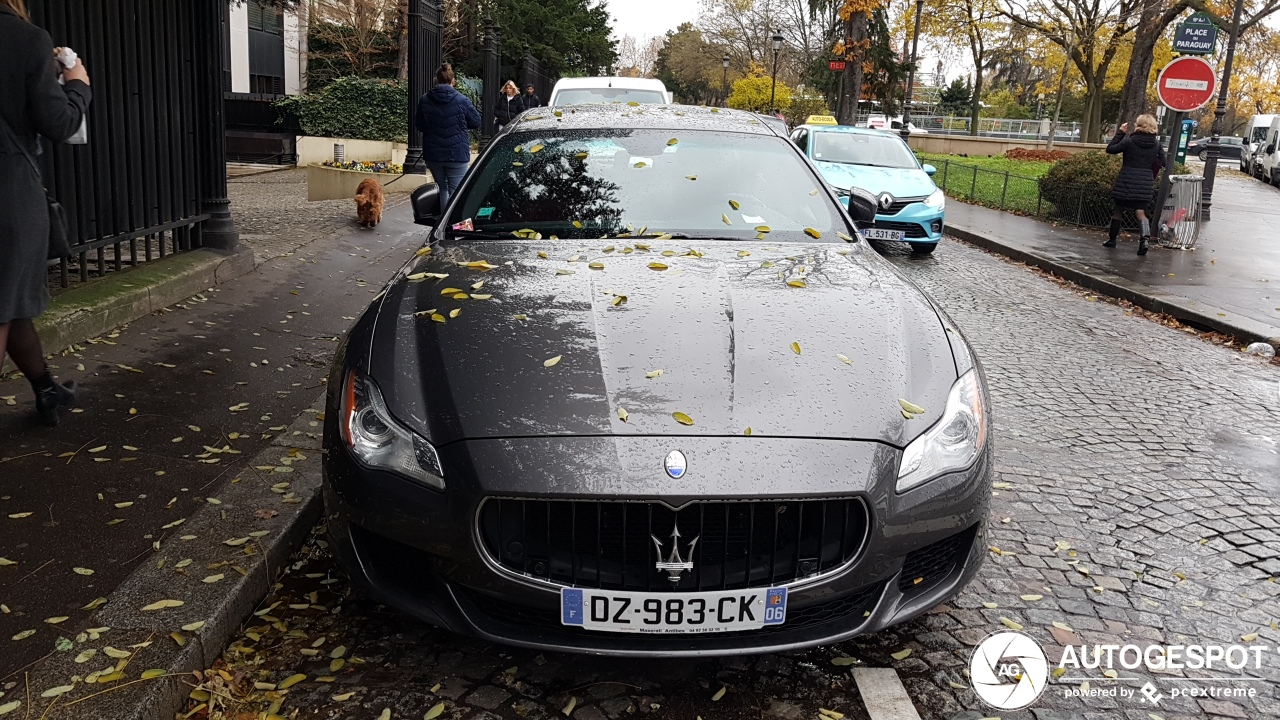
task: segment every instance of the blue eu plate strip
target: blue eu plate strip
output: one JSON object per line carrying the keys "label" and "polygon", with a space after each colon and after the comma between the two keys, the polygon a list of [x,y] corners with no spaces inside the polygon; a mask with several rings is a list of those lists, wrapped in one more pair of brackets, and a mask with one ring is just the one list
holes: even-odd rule
{"label": "blue eu plate strip", "polygon": [[583,600],[583,591],[580,589],[572,589],[566,588],[562,590],[562,623],[566,625],[584,625]]}

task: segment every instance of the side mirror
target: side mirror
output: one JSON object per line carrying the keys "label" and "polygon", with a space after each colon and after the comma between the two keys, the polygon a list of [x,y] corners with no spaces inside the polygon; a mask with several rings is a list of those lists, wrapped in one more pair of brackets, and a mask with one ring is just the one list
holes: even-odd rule
{"label": "side mirror", "polygon": [[440,193],[438,185],[429,182],[417,188],[411,194],[411,203],[413,208],[414,220],[416,224],[425,225],[435,225],[440,216],[442,209],[440,205]]}
{"label": "side mirror", "polygon": [[878,205],[875,197],[868,192],[859,188],[850,188],[846,190],[837,190],[842,202],[848,210],[850,215],[856,223],[874,223]]}
{"label": "side mirror", "polygon": [[922,168],[929,176],[933,176],[937,173],[937,168],[930,164],[924,164]]}
{"label": "side mirror", "polygon": [[1264,153],[1269,155],[1275,152],[1275,144],[1270,144],[1264,149]]}

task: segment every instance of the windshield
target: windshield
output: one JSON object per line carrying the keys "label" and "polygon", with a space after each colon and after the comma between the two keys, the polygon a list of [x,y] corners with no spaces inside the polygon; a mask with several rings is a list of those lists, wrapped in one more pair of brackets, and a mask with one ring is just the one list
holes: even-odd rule
{"label": "windshield", "polygon": [[894,168],[917,168],[918,164],[913,154],[899,138],[891,136],[865,133],[816,132],[813,139],[813,158],[820,161]]}
{"label": "windshield", "polygon": [[820,181],[786,139],[772,136],[704,131],[593,129],[514,133],[497,139],[451,208],[449,223],[480,233],[508,234],[530,229],[545,237],[580,238],[654,233],[697,238],[754,239],[760,236],[779,241],[813,242],[814,235],[836,242],[836,233],[850,230],[827,193],[820,191]]}
{"label": "windshield", "polygon": [[655,90],[627,89],[618,88],[578,88],[561,90],[557,93],[553,102],[554,106],[563,106],[589,104],[627,103],[632,102],[643,104],[665,104],[666,100],[665,96],[662,92]]}
{"label": "windshield", "polygon": [[1270,128],[1266,126],[1258,126],[1253,128],[1252,136],[1249,142],[1257,143],[1265,141]]}

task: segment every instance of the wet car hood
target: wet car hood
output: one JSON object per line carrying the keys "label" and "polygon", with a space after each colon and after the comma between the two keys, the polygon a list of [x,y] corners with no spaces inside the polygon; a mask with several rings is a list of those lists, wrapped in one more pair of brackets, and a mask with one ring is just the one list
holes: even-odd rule
{"label": "wet car hood", "polygon": [[917,168],[889,168],[855,165],[815,160],[815,164],[826,181],[833,186],[842,189],[857,187],[876,195],[887,192],[896,197],[924,197],[933,193],[937,188],[933,181],[924,170]]}
{"label": "wet car hood", "polygon": [[[743,436],[746,431],[762,436],[876,440],[902,447],[940,417],[957,370],[941,321],[924,296],[863,244],[653,241],[650,249],[623,254],[627,241],[472,241],[439,248],[407,265],[389,287],[378,315],[366,365],[394,416],[438,446],[465,439],[512,437],[643,435]],[[903,419],[899,398],[927,409],[914,420]],[[693,425],[680,424],[672,415],[687,414]],[[486,269],[459,265],[481,261],[493,267]],[[480,298],[453,299],[460,291]],[[786,284],[802,276],[804,288]]]}

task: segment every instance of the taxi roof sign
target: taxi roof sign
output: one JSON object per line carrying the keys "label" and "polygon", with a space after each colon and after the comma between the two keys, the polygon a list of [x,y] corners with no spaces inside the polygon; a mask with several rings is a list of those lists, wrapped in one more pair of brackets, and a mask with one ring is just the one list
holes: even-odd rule
{"label": "taxi roof sign", "polygon": [[839,124],[835,117],[827,115],[811,115],[806,119],[806,124],[815,125],[827,125],[834,126]]}

